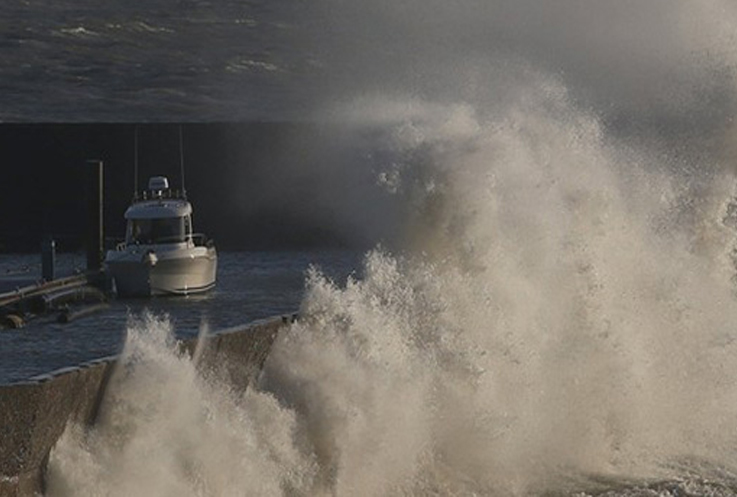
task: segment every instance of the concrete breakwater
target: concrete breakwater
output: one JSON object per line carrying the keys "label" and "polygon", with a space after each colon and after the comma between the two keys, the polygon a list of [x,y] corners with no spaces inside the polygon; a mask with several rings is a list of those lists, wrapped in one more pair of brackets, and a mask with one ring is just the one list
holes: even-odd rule
{"label": "concrete breakwater", "polygon": [[[116,370],[116,356],[90,361],[75,368],[67,368],[20,383],[0,387],[0,497],[31,496],[43,492],[45,472],[50,452],[70,422],[90,426],[94,424],[104,398],[106,388]],[[248,325],[226,329],[209,335],[203,343],[196,339],[184,340],[179,346],[192,357],[196,353],[198,367],[217,370],[218,376],[237,389],[246,389],[259,372],[278,333],[292,318],[280,317]]]}

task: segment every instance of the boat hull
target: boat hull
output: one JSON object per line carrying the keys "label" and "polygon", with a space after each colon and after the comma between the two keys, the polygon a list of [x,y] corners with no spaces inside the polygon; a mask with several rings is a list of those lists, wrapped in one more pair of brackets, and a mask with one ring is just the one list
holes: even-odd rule
{"label": "boat hull", "polygon": [[205,292],[214,287],[216,281],[217,263],[217,255],[214,248],[199,247],[194,249],[165,252],[154,251],[118,252],[109,252],[106,262],[107,271],[113,279],[117,293],[122,297],[143,297],[173,295],[187,295]]}

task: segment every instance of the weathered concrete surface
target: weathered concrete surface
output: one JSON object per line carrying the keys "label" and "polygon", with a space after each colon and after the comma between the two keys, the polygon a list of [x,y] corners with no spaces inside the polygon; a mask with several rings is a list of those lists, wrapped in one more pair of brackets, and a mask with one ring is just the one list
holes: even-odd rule
{"label": "weathered concrete surface", "polygon": [[94,418],[104,391],[104,387],[114,364],[112,359],[78,368],[57,372],[54,376],[27,383],[0,387],[0,496],[30,495],[41,490],[43,470],[51,448],[63,432],[67,422],[90,423]]}
{"label": "weathered concrete surface", "polygon": [[[26,383],[0,386],[0,497],[32,496],[44,492],[44,475],[47,461],[51,450],[70,422],[90,425],[94,424],[108,382],[114,370],[117,357],[109,357],[42,376]],[[198,364],[201,368],[214,371],[237,389],[246,389],[259,372],[279,331],[290,319],[277,318],[246,326],[227,329],[210,335],[203,345],[195,339],[182,342],[182,349],[191,354],[197,353]]]}

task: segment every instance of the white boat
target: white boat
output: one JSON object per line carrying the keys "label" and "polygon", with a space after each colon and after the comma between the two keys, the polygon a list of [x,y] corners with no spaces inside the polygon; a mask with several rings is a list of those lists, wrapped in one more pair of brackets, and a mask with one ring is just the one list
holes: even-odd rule
{"label": "white boat", "polygon": [[204,292],[213,288],[216,282],[217,254],[213,243],[202,234],[194,234],[192,226],[192,207],[184,194],[170,189],[168,179],[162,176],[150,177],[147,191],[135,196],[133,202],[125,213],[127,224],[126,239],[114,249],[107,252],[105,260],[106,270],[112,278],[118,295],[124,297],[134,296],[139,297],[166,295],[186,295]]}

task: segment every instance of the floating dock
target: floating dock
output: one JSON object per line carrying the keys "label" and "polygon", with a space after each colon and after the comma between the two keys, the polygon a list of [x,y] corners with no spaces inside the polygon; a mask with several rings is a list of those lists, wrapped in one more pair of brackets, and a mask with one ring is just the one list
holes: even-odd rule
{"label": "floating dock", "polygon": [[[101,305],[107,301],[107,297],[101,289],[104,285],[104,275],[100,272],[90,272],[24,286],[8,292],[0,293],[0,328],[18,328],[23,327],[28,319],[38,315],[59,312],[59,321],[68,322],[69,315],[73,318],[88,314],[86,306],[96,309],[102,309]],[[62,316],[67,316],[66,321]]]}

